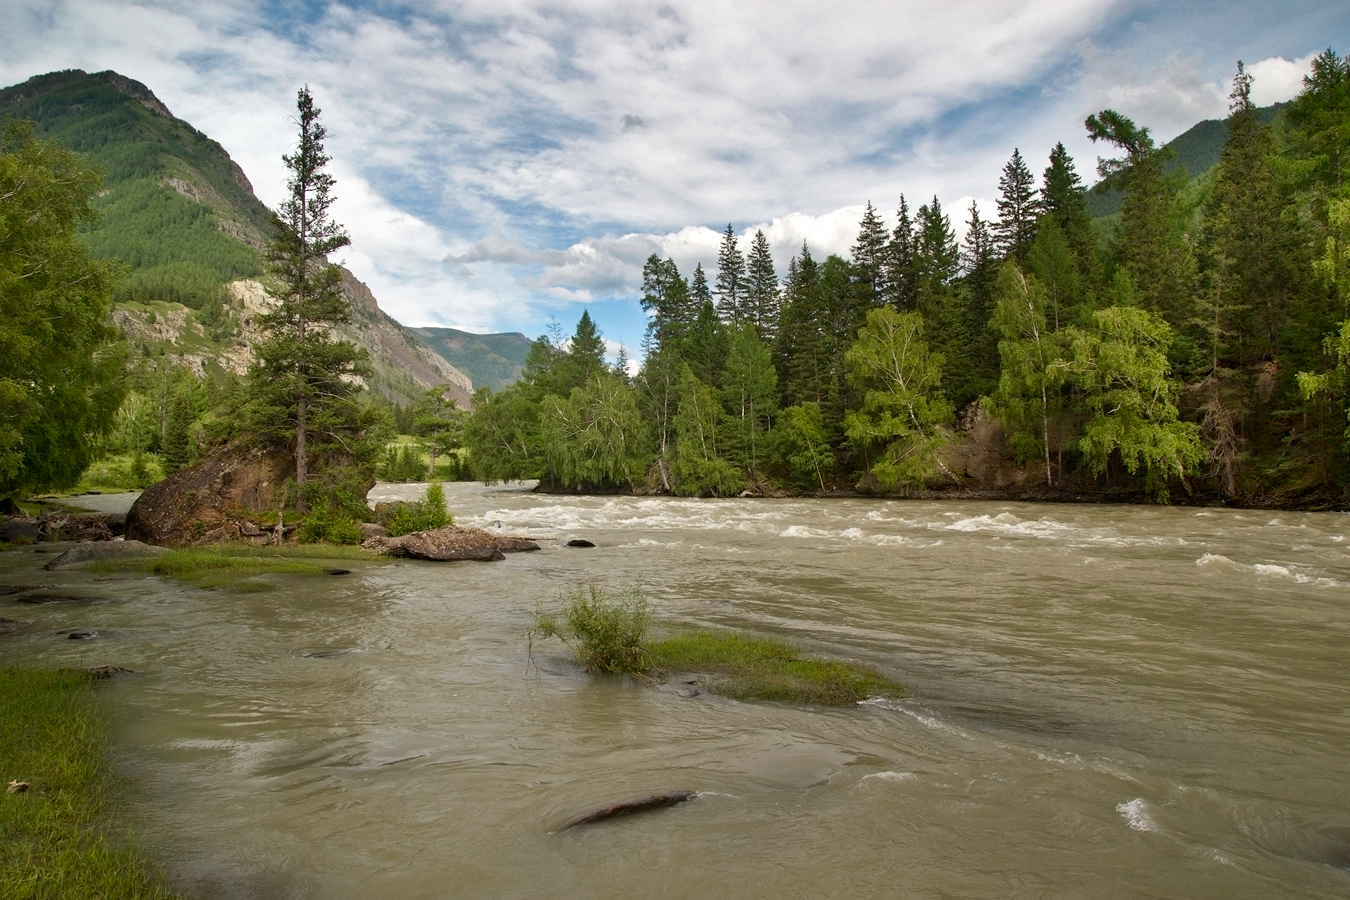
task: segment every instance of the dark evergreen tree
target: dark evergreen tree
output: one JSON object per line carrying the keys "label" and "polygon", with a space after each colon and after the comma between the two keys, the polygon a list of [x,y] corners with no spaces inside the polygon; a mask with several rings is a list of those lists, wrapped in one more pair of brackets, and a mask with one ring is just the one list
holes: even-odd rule
{"label": "dark evergreen tree", "polygon": [[1164,153],[1157,148],[1148,129],[1140,127],[1123,115],[1108,109],[1087,118],[1085,125],[1092,141],[1107,141],[1126,153],[1122,159],[1100,161],[1099,170],[1104,177],[1118,175],[1124,179],[1124,195],[1118,239],[1118,254],[1134,285],[1140,303],[1147,309],[1161,315],[1172,325],[1188,319],[1190,302],[1189,289],[1193,267],[1176,209],[1176,186],[1163,173]]}
{"label": "dark evergreen tree", "polygon": [[997,338],[990,325],[995,303],[994,293],[998,275],[997,253],[988,224],[980,217],[977,206],[972,201],[961,261],[963,276],[957,289],[961,296],[965,317],[964,327],[970,336],[970,355],[974,389],[977,394],[986,394],[992,391],[997,380],[999,368]]}
{"label": "dark evergreen tree", "polygon": [[1040,203],[1043,214],[1048,215],[1054,220],[1069,247],[1075,256],[1084,298],[1089,303],[1097,291],[1102,276],[1098,247],[1098,238],[1086,206],[1087,192],[1066,149],[1062,142],[1056,144],[1049,155],[1049,164],[1043,174]]}
{"label": "dark evergreen tree", "polygon": [[888,293],[886,278],[888,268],[887,261],[890,239],[883,222],[869,201],[860,224],[859,236],[852,249],[852,260],[855,276],[861,292],[869,307],[882,305]]}
{"label": "dark evergreen tree", "polygon": [[305,507],[312,437],[321,444],[354,436],[362,430],[361,411],[355,399],[362,386],[354,377],[368,373],[365,352],[333,335],[332,327],[350,321],[350,303],[343,289],[341,271],[327,257],[350,243],[347,233],[330,216],[334,178],[323,170],[331,158],[323,151],[326,134],[308,87],[297,94],[299,141],[295,153],[282,156],[290,174],[288,196],[274,216],[275,235],[266,252],[267,267],[276,291],[276,306],[257,318],[265,337],[255,345],[255,360],[250,373],[254,402],[254,423],[259,430],[293,442],[300,509]]}
{"label": "dark evergreen tree", "polygon": [[750,314],[750,319],[760,340],[770,345],[774,338],[780,313],[780,290],[768,241],[762,230],[757,230],[747,259],[746,304]]}
{"label": "dark evergreen tree", "polygon": [[917,303],[918,287],[915,269],[916,239],[913,222],[903,193],[899,201],[897,213],[897,224],[892,233],[887,255],[884,281],[886,302],[898,310],[914,309]]}
{"label": "dark evergreen tree", "polygon": [[747,275],[744,257],[739,249],[733,227],[728,223],[718,254],[718,269],[714,292],[716,299],[716,311],[725,323],[737,326],[750,320],[745,308],[746,280]]}
{"label": "dark evergreen tree", "polygon": [[726,362],[728,339],[727,326],[721,321],[711,300],[704,301],[692,326],[685,345],[684,360],[698,378],[706,385],[713,386],[719,383]]}
{"label": "dark evergreen tree", "polygon": [[683,339],[696,314],[692,306],[688,284],[681,275],[673,259],[662,260],[653,253],[643,266],[643,294],[640,303],[649,316],[648,333],[650,340],[661,346],[671,346]]}
{"label": "dark evergreen tree", "polygon": [[1039,208],[1033,176],[1017,148],[1004,168],[999,181],[998,220],[991,226],[998,246],[1003,255],[1022,263],[1034,239]]}

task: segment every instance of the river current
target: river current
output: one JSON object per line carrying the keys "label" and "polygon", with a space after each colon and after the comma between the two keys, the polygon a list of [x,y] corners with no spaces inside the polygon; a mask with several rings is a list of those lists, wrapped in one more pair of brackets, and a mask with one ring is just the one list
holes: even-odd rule
{"label": "river current", "polygon": [[[348,577],[270,576],[271,592],[204,591],[158,578],[41,571],[47,556],[23,549],[0,554],[0,583],[52,585],[87,600],[28,607],[0,597],[0,615],[33,623],[0,641],[5,661],[56,666],[114,663],[137,671],[101,685],[112,719],[112,748],[139,841],[187,896],[205,899],[298,898],[1301,898],[1350,896],[1350,517],[1340,514],[1152,507],[859,500],[708,500],[540,496],[518,486],[446,485],[456,523],[537,537],[544,549],[492,563],[353,562]],[[587,580],[615,588],[639,584],[662,627],[707,626],[789,637],[816,653],[864,662],[907,684],[912,697],[837,710],[739,702],[580,673],[557,642],[527,642],[529,613]],[[574,814],[671,789],[699,792],[688,804],[555,834]],[[380,486],[371,499],[418,496],[420,486]],[[95,640],[70,641],[59,630],[94,628]],[[570,537],[594,541],[593,549],[564,548]]]}

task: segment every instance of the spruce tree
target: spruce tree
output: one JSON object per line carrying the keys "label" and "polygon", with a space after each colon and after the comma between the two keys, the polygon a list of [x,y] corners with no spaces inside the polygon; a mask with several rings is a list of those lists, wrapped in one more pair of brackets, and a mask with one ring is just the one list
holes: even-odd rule
{"label": "spruce tree", "polygon": [[745,260],[739,248],[732,225],[728,223],[718,254],[718,270],[713,293],[716,298],[716,309],[723,322],[736,326],[748,320],[744,306],[746,287],[746,269]]}
{"label": "spruce tree", "polygon": [[677,343],[683,338],[694,318],[696,312],[692,309],[688,283],[681,275],[673,259],[662,260],[653,253],[644,264],[641,306],[649,314],[648,335],[657,346],[666,347]]}
{"label": "spruce tree", "polygon": [[1081,288],[1088,299],[1095,294],[1101,275],[1097,236],[1087,209],[1087,192],[1062,142],[1056,144],[1049,156],[1049,164],[1043,174],[1040,202],[1042,213],[1051,217],[1058,227],[1076,259]]}
{"label": "spruce tree", "polygon": [[343,289],[341,269],[327,259],[330,254],[351,243],[347,234],[331,217],[333,176],[323,170],[331,158],[323,151],[326,132],[308,87],[297,92],[299,139],[296,151],[282,158],[291,175],[288,181],[288,196],[273,216],[274,236],[265,255],[276,304],[258,319],[265,337],[255,347],[255,360],[249,373],[254,396],[254,422],[260,431],[293,442],[296,482],[302,492],[297,506],[305,508],[304,488],[310,477],[311,438],[341,440],[341,434],[360,430],[360,412],[355,400],[362,386],[352,377],[366,373],[366,354],[350,342],[334,338],[333,327],[350,321],[350,303]]}
{"label": "spruce tree", "polygon": [[896,226],[892,233],[885,260],[885,274],[884,281],[886,302],[899,311],[915,308],[918,294],[916,275],[914,270],[916,242],[913,223],[906,200],[902,193],[899,200]]}
{"label": "spruce tree", "polygon": [[857,281],[869,307],[881,305],[888,292],[886,280],[889,236],[883,222],[869,201],[860,224],[859,236],[852,249],[852,261]]}
{"label": "spruce tree", "polygon": [[997,204],[999,217],[992,230],[1002,254],[1021,263],[1030,249],[1035,234],[1036,220],[1039,213],[1033,176],[1020,154],[1017,148],[1004,168],[999,181],[1000,194]]}
{"label": "spruce tree", "polygon": [[1176,189],[1163,172],[1164,152],[1155,146],[1148,128],[1138,126],[1125,116],[1109,109],[1088,117],[1085,123],[1090,140],[1112,143],[1126,153],[1122,159],[1100,161],[1099,170],[1104,177],[1120,173],[1124,180],[1124,195],[1118,241],[1120,257],[1144,307],[1163,316],[1170,323],[1181,323],[1187,318],[1190,304],[1189,290],[1193,265],[1176,212]]}
{"label": "spruce tree", "polygon": [[978,394],[989,393],[998,377],[997,338],[989,325],[995,302],[994,291],[998,273],[996,249],[988,225],[980,216],[973,201],[970,208],[965,240],[961,255],[961,264],[964,274],[957,289],[963,298],[964,326],[970,337],[970,356],[974,390]]}
{"label": "spruce tree", "polygon": [[750,312],[750,319],[760,340],[770,345],[775,337],[780,311],[780,290],[768,241],[762,230],[757,230],[747,258],[746,304]]}

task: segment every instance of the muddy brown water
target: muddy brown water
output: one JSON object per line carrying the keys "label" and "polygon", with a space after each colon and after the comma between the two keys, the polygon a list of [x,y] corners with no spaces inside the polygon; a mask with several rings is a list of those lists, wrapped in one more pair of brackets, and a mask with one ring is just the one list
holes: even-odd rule
{"label": "muddy brown water", "polygon": [[[1350,896],[1350,554],[1345,515],[1139,507],[878,501],[712,500],[545,497],[514,487],[446,486],[458,522],[540,537],[544,550],[491,564],[347,563],[348,577],[275,576],[270,593],[209,592],[143,576],[93,585],[90,573],[41,571],[47,556],[21,550],[0,554],[0,583],[35,585],[92,601],[19,607],[0,597],[0,613],[31,625],[0,640],[4,660],[50,666],[116,664],[140,673],[106,682],[115,767],[126,780],[137,835],[181,891],[198,898],[702,898],[706,897],[1297,898]],[[912,698],[830,710],[693,697],[577,672],[556,644],[526,643],[529,612],[587,579],[613,586],[640,583],[661,625],[733,628],[789,637],[818,652],[866,662],[909,684]],[[698,791],[684,804],[554,834],[575,815],[654,793]],[[417,495],[417,487],[379,486],[373,499]],[[99,632],[98,640],[70,641],[57,633],[72,628]],[[565,548],[571,538],[593,540],[595,549]]]}

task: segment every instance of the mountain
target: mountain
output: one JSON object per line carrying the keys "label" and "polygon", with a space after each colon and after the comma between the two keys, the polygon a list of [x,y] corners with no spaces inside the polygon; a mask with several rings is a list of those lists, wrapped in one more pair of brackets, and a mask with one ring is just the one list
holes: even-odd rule
{"label": "mountain", "polygon": [[[1205,174],[1218,163],[1222,149],[1227,140],[1227,125],[1225,120],[1212,119],[1199,122],[1163,146],[1173,155],[1163,164],[1166,174],[1182,171],[1187,179],[1193,179]],[[1090,217],[1100,218],[1114,214],[1120,210],[1123,198],[1119,177],[1108,177],[1097,183],[1088,192],[1087,207]],[[1281,103],[1258,109],[1258,117],[1262,124],[1272,124],[1278,119],[1287,104]]]}
{"label": "mountain", "polygon": [[[115,318],[141,357],[166,359],[201,372],[212,365],[242,373],[250,361],[251,316],[268,300],[259,279],[263,272],[261,252],[271,231],[271,212],[258,200],[247,177],[222,146],[177,117],[144,85],[117,73],[70,70],[41,75],[0,91],[0,119],[31,118],[38,134],[80,153],[103,172],[104,191],[94,203],[102,217],[82,234],[95,258],[116,257],[128,265],[130,272],[116,294]],[[424,345],[417,337],[382,311],[368,288],[344,269],[344,286],[353,306],[353,322],[341,332],[370,353],[374,374],[368,379],[370,388],[401,403],[416,399],[426,387],[449,383],[451,396],[466,407],[473,391],[470,379]]]}
{"label": "mountain", "polygon": [[412,328],[413,333],[430,348],[456,368],[469,375],[476,387],[486,386],[497,392],[519,379],[532,341],[520,332],[478,335],[451,328],[435,327]]}

